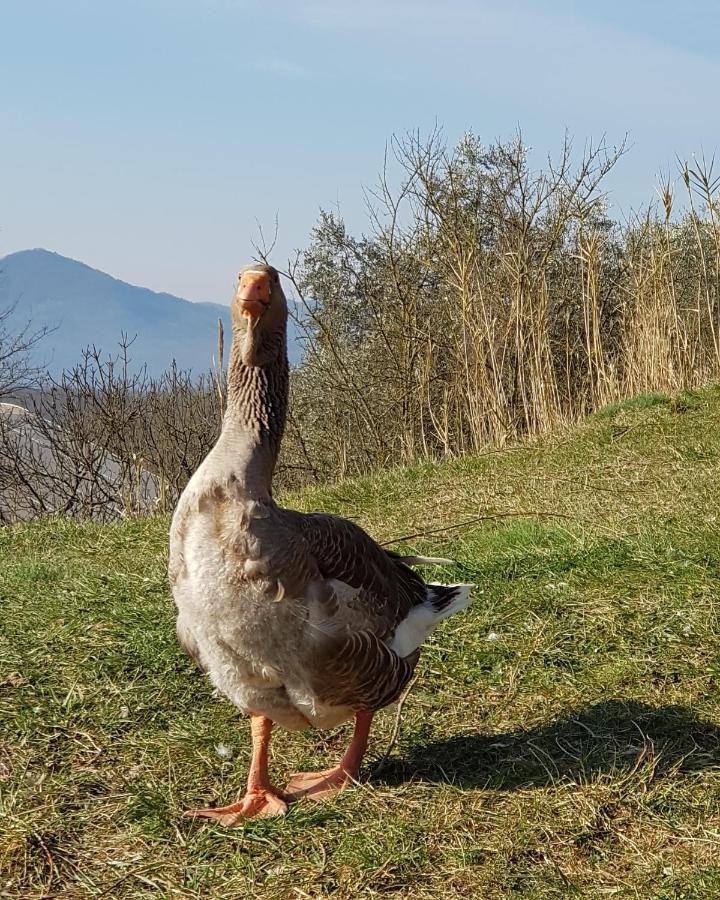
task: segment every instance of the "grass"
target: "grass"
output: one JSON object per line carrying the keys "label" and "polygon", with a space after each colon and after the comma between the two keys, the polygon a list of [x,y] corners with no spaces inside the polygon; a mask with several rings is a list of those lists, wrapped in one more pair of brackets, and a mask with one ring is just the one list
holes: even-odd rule
{"label": "grass", "polygon": [[[720,895],[720,664],[717,596],[720,588],[720,389],[621,405],[591,417],[580,427],[533,444],[472,458],[394,471],[284,499],[300,508],[333,510],[356,518],[380,540],[431,532],[393,545],[457,559],[456,569],[429,571],[432,578],[473,580],[478,586],[472,610],[449,620],[432,638],[421,659],[419,678],[404,710],[399,740],[382,765],[395,714],[387,710],[377,719],[363,783],[325,806],[298,804],[285,819],[253,822],[232,831],[180,819],[184,806],[231,799],[242,789],[248,756],[247,724],[196,672],[175,643],[172,602],[165,579],[167,520],[131,521],[108,527],[54,521],[0,530],[0,897],[221,898],[523,898],[620,897],[706,900]],[[349,735],[342,729],[332,733],[276,734],[271,765],[280,785],[292,770],[333,763]],[[230,760],[216,752],[222,743],[233,752]]]}

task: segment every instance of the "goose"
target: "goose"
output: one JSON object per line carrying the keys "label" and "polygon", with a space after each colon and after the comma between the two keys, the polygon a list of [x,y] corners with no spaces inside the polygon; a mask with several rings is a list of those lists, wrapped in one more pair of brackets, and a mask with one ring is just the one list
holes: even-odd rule
{"label": "goose", "polygon": [[[401,556],[381,547],[357,524],[336,516],[281,508],[272,497],[272,480],[284,428],[288,395],[287,304],[276,268],[253,263],[241,269],[231,310],[232,342],[227,372],[227,404],[219,439],[187,484],[174,513],[170,531],[169,578],[177,611],[176,629],[180,644],[208,676],[215,688],[250,718],[252,753],[245,796],[228,806],[191,809],[184,814],[233,826],[250,817],[262,818],[287,813],[288,803],[305,796],[320,801],[357,780],[374,713],[397,699],[413,675],[422,644],[440,621],[469,604],[471,585],[428,585],[410,566],[414,564],[451,562],[443,559]],[[348,748],[336,767],[325,771],[294,774],[284,792],[272,785],[268,771],[268,749],[274,724],[293,731],[313,727],[327,730],[353,718],[355,728]]]}

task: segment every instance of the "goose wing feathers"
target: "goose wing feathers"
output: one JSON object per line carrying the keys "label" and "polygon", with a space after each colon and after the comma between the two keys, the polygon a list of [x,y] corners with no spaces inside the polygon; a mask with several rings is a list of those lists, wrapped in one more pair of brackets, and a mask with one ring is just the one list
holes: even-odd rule
{"label": "goose wing feathers", "polygon": [[424,581],[395,554],[384,550],[362,528],[347,520],[324,514],[300,514],[297,523],[305,544],[328,588],[324,603],[326,617],[338,627],[326,629],[327,638],[318,641],[314,658],[310,663],[314,691],[322,703],[368,710],[380,709],[395,700],[411,677],[419,655],[419,650],[402,659],[387,645],[397,627],[414,607],[426,601],[427,589]]}
{"label": "goose wing feathers", "polygon": [[302,517],[301,532],[322,576],[326,579],[339,582],[352,589],[353,603],[365,618],[370,629],[381,639],[388,639],[414,606],[424,602],[426,598],[426,584],[420,576],[405,564],[399,556],[380,547],[361,527],[345,519],[325,514],[309,514]]}
{"label": "goose wing feathers", "polygon": [[406,658],[399,657],[393,650],[370,631],[360,631],[326,644],[322,657],[312,669],[311,676],[313,690],[319,701],[330,706],[349,707],[354,710],[376,711],[395,701],[411,678],[420,654],[419,649]]}

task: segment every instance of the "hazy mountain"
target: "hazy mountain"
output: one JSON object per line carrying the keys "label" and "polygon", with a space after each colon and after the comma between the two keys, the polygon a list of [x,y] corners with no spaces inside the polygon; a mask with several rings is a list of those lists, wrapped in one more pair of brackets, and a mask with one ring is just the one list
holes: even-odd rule
{"label": "hazy mountain", "polygon": [[[0,310],[10,304],[17,304],[15,316],[18,324],[31,320],[34,326],[47,325],[56,329],[39,347],[35,357],[55,375],[79,361],[84,347],[93,344],[107,354],[116,354],[122,333],[136,338],[131,349],[132,364],[139,366],[146,362],[150,372],[157,375],[175,359],[180,367],[200,373],[209,369],[217,349],[217,318],[223,318],[226,338],[226,360],[230,334],[229,307],[220,304],[192,302],[167,294],[128,284],[82,263],[42,249],[33,249],[12,254],[0,259]],[[297,342],[290,333],[290,355],[293,362],[298,360]]]}

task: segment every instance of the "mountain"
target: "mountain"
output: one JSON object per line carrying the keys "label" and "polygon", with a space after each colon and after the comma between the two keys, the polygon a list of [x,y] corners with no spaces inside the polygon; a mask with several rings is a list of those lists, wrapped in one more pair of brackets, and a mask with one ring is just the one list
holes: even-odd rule
{"label": "mountain", "polygon": [[[46,325],[55,330],[44,339],[35,352],[35,361],[44,364],[54,376],[80,361],[82,350],[90,344],[101,348],[104,355],[117,353],[119,342],[123,333],[134,340],[130,352],[134,369],[146,363],[149,373],[157,375],[175,359],[180,367],[201,374],[209,369],[216,354],[218,317],[223,320],[226,339],[226,361],[230,335],[229,307],[221,304],[191,302],[175,296],[131,285],[82,263],[43,249],[35,249],[10,254],[0,260],[0,310],[16,303],[14,317],[18,326],[30,320],[34,328]],[[298,341],[292,329],[289,338],[291,362],[299,361]]]}

